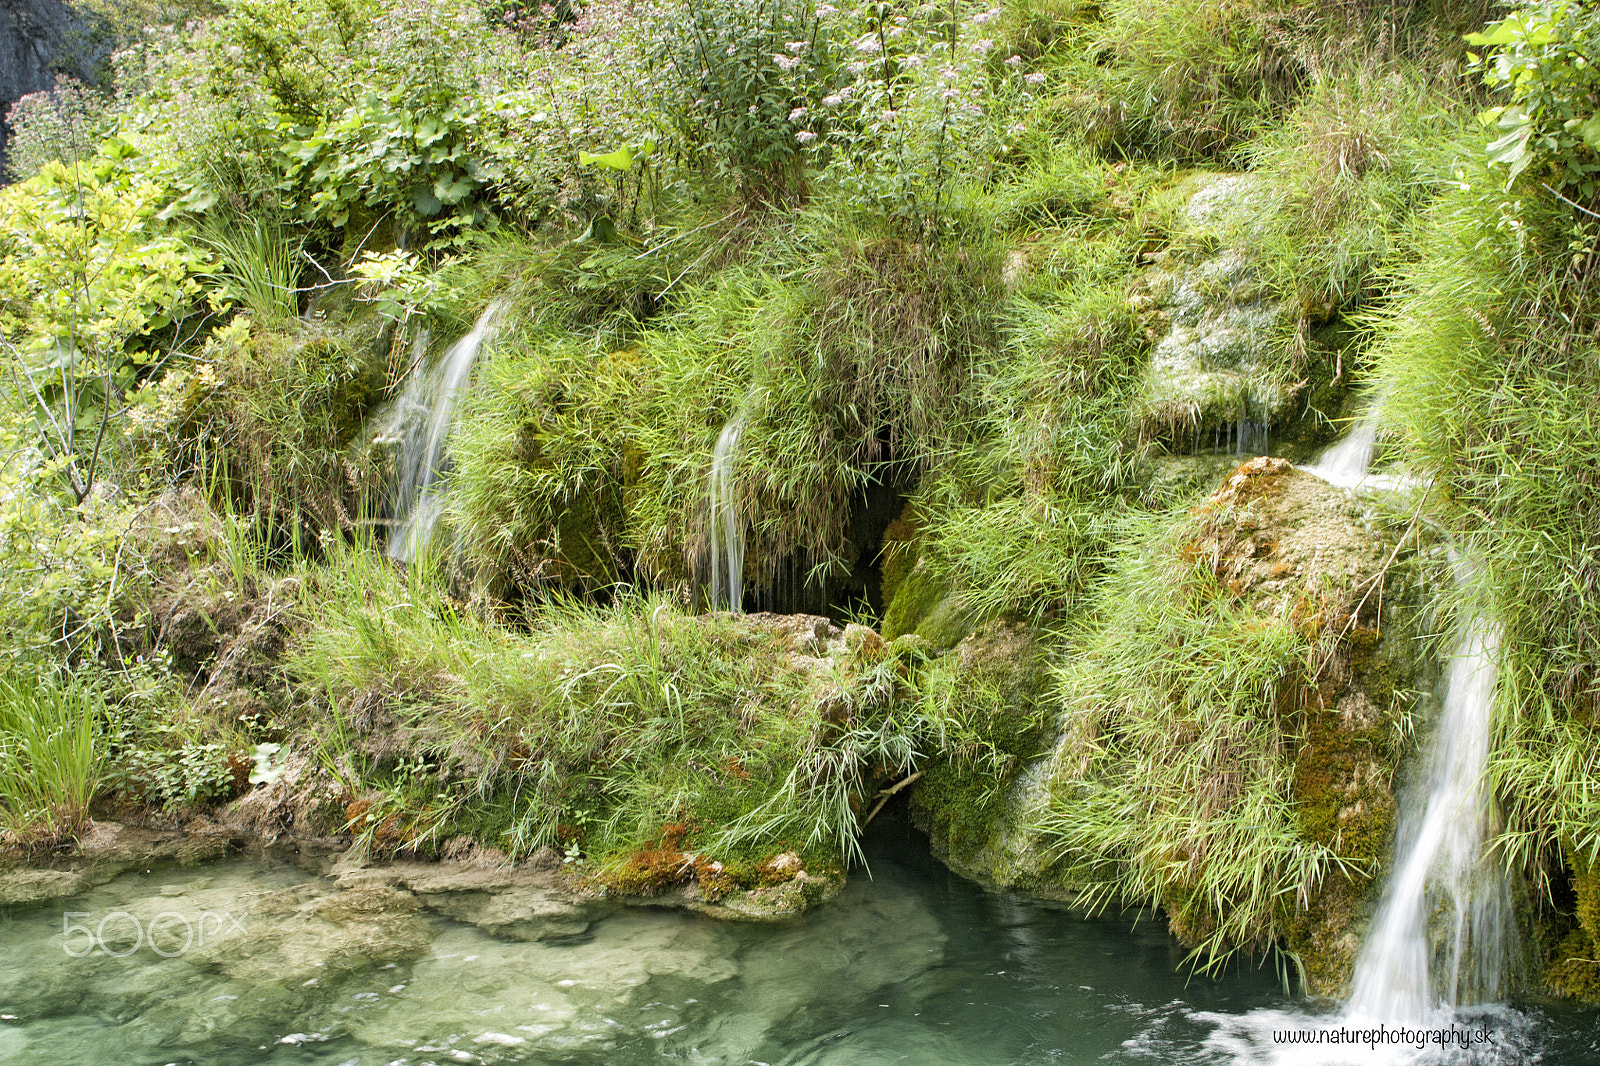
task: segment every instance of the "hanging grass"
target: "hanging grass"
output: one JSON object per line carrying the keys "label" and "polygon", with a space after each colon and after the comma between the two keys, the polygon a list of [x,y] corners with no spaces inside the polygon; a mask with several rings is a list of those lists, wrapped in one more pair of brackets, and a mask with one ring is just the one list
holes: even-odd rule
{"label": "hanging grass", "polygon": [[1600,701],[1600,586],[1593,561],[1600,549],[1600,426],[1592,401],[1600,381],[1600,352],[1590,338],[1597,314],[1592,225],[1551,196],[1532,191],[1512,201],[1494,176],[1473,169],[1434,207],[1416,235],[1418,258],[1404,273],[1402,298],[1376,322],[1375,376],[1389,397],[1385,413],[1402,432],[1406,459],[1434,482],[1435,515],[1467,553],[1480,560],[1487,607],[1506,629],[1492,771],[1506,814],[1506,831],[1499,842],[1508,863],[1541,881],[1562,866],[1563,849],[1589,863],[1600,857],[1590,733]]}
{"label": "hanging grass", "polygon": [[[875,636],[803,664],[790,660],[787,641],[725,616],[699,619],[666,600],[621,597],[610,607],[552,600],[518,632],[455,609],[440,593],[437,571],[427,563],[402,573],[355,551],[308,576],[319,625],[306,636],[292,670],[327,698],[339,727],[325,738],[325,763],[347,776],[350,791],[365,796],[351,823],[373,847],[432,849],[455,833],[469,832],[519,855],[546,846],[575,847],[597,864],[622,859],[654,844],[669,823],[695,827],[678,841],[725,861],[796,848],[833,864],[855,855],[863,798],[878,782],[907,772],[925,751],[932,720],[919,710],[905,683],[906,667]],[[408,740],[403,750],[373,750],[364,737],[375,720]]]}
{"label": "hanging grass", "polygon": [[1080,649],[1060,672],[1058,684],[1067,746],[1060,755],[1049,808],[1039,824],[1056,856],[1070,866],[1091,910],[1137,901],[1166,908],[1171,928],[1194,949],[1193,959],[1208,967],[1221,966],[1235,951],[1264,951],[1286,932],[1288,915],[1339,862],[1336,854],[1299,833],[1291,797],[1293,770],[1277,709],[1309,660],[1313,642],[1290,617],[1266,618],[1218,590],[1209,571],[1187,571],[1169,530],[1138,537],[1119,552],[1116,567],[1092,617],[1079,632]]}

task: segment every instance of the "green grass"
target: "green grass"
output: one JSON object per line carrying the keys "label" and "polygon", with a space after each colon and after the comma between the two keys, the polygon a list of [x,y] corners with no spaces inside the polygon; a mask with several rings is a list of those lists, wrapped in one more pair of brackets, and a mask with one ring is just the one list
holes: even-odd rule
{"label": "green grass", "polygon": [[100,784],[105,752],[99,736],[106,712],[101,694],[91,683],[53,676],[40,677],[14,670],[0,676],[0,822],[14,839],[29,843],[59,844],[75,836],[88,821],[89,807]]}
{"label": "green grass", "polygon": [[312,532],[350,529],[375,511],[377,456],[352,449],[384,392],[386,352],[377,344],[372,321],[359,318],[338,330],[301,330],[296,322],[276,331],[242,316],[210,337],[201,353],[208,376],[203,384],[192,380],[171,403],[171,415],[157,439],[165,477],[199,480],[219,510],[248,515],[284,530],[303,523]]}
{"label": "green grass", "polygon": [[[1600,355],[1590,338],[1600,309],[1594,294],[1593,223],[1536,189],[1504,193],[1498,177],[1473,168],[1430,211],[1415,233],[1416,260],[1403,271],[1399,299],[1373,323],[1379,337],[1374,354],[1376,383],[1390,396],[1386,406],[1407,463],[1434,481],[1432,517],[1482,569],[1469,609],[1489,610],[1505,629],[1492,773],[1507,821],[1499,844],[1507,864],[1543,885],[1561,872],[1563,851],[1590,865],[1600,856],[1593,742],[1600,687],[1593,665],[1600,654],[1600,593],[1592,561],[1600,547],[1600,423],[1592,400],[1600,381]],[[1441,590],[1441,598],[1454,603],[1469,593]]]}
{"label": "green grass", "polygon": [[283,223],[260,215],[212,223],[200,238],[200,242],[212,250],[221,260],[222,270],[214,278],[218,289],[225,298],[240,305],[265,326],[281,327],[297,318],[299,313],[297,285],[301,270],[301,254],[305,239]]}
{"label": "green grass", "polygon": [[1208,570],[1183,561],[1180,550],[1187,522],[1156,519],[1123,546],[1091,616],[1079,625],[1057,684],[1066,740],[1057,760],[1049,807],[1038,826],[1090,909],[1144,903],[1165,908],[1171,929],[1192,947],[1195,963],[1216,968],[1237,951],[1261,952],[1279,943],[1293,911],[1340,862],[1339,856],[1298,832],[1291,790],[1293,770],[1280,713],[1301,670],[1309,670],[1312,641],[1290,618],[1265,616],[1232,599]]}
{"label": "green grass", "polygon": [[1463,88],[1433,72],[1400,60],[1369,55],[1342,61],[1302,95],[1290,112],[1251,141],[1244,150],[1251,167],[1272,187],[1278,206],[1275,218],[1255,221],[1254,251],[1274,274],[1274,285],[1297,301],[1312,322],[1363,305],[1383,290],[1388,262],[1397,253],[1409,214],[1441,191],[1475,150],[1476,128]]}
{"label": "green grass", "polygon": [[[329,765],[342,767],[352,794],[384,793],[359,826],[376,846],[428,848],[450,833],[495,823],[501,835],[487,842],[521,853],[552,844],[575,845],[596,861],[623,857],[651,845],[669,824],[692,824],[718,856],[807,847],[840,859],[853,851],[862,791],[885,776],[903,772],[921,752],[923,721],[905,699],[895,658],[869,649],[831,660],[817,673],[790,665],[781,647],[727,619],[698,619],[667,600],[620,596],[610,608],[552,600],[514,629],[484,620],[449,601],[428,564],[402,572],[353,549],[305,578],[312,593],[303,601],[318,620],[296,653],[291,669],[331,704]],[[409,739],[405,750],[371,754],[357,719],[379,707]]]}

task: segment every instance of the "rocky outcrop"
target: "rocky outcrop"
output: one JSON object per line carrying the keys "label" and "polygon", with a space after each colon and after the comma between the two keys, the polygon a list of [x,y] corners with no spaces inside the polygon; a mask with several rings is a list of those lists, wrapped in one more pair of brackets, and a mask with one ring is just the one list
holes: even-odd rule
{"label": "rocky outcrop", "polygon": [[[1313,660],[1303,668],[1292,665],[1254,712],[1279,732],[1269,772],[1282,783],[1279,795],[1298,841],[1338,856],[1334,868],[1272,920],[1273,936],[1299,959],[1307,985],[1316,992],[1335,993],[1346,981],[1374,900],[1373,880],[1391,847],[1396,815],[1393,779],[1418,678],[1406,604],[1417,599],[1411,564],[1396,564],[1394,532],[1373,521],[1361,502],[1278,459],[1262,457],[1243,464],[1201,505],[1155,543],[1170,553],[1175,597],[1204,596],[1205,610],[1244,612],[1245,627],[1289,624],[1312,641]],[[913,814],[930,835],[935,853],[956,871],[988,885],[1069,901],[1127,855],[1111,854],[1067,863],[1048,814],[1073,799],[1088,769],[1103,746],[1118,740],[1096,729],[1096,708],[1058,705],[1048,753],[1022,766],[1002,795],[980,808],[950,780],[930,780],[913,800]],[[1240,782],[1203,781],[1193,799],[1195,810],[1245,791]],[[1194,945],[1208,932],[1181,922],[1182,900],[1162,898],[1176,936]],[[1173,690],[1172,730],[1184,731],[1183,691]],[[1182,740],[1174,740],[1173,755],[1185,757]],[[1147,788],[1148,782],[1128,780],[1127,789]],[[1182,576],[1199,572],[1201,587]],[[1011,663],[1023,660],[1015,653],[998,657]]]}
{"label": "rocky outcrop", "polygon": [[1136,412],[1141,435],[1187,446],[1224,447],[1245,454],[1266,450],[1268,427],[1288,420],[1299,386],[1285,376],[1280,356],[1299,310],[1272,290],[1240,243],[1255,217],[1271,207],[1272,193],[1261,180],[1245,174],[1197,175],[1186,183],[1187,200],[1178,213],[1178,230],[1170,247],[1151,256],[1156,265],[1138,281],[1130,303],[1145,315],[1147,328],[1156,339]]}
{"label": "rocky outcrop", "polygon": [[[27,94],[52,89],[58,73],[69,74],[83,81],[91,81],[103,55],[103,48],[91,39],[89,22],[68,4],[58,0],[0,0],[0,117],[4,116],[18,99]],[[0,175],[5,174],[7,130],[0,124]]]}

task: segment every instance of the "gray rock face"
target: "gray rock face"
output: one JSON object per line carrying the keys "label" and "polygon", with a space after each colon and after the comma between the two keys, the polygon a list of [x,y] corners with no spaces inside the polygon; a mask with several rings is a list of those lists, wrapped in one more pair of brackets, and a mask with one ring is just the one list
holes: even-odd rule
{"label": "gray rock face", "polygon": [[[25,95],[54,88],[57,73],[66,73],[85,81],[91,81],[104,49],[90,40],[88,21],[63,0],[0,0],[0,117],[4,116],[15,102]],[[8,129],[0,124],[0,174],[4,174]]]}

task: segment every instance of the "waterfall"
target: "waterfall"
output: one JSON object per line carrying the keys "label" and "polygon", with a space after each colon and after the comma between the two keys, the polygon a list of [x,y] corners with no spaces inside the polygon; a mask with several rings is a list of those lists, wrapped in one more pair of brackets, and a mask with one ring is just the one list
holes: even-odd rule
{"label": "waterfall", "polygon": [[711,559],[711,608],[742,613],[743,571],[745,550],[744,519],[737,501],[733,474],[746,415],[742,409],[723,426],[715,445],[708,484],[708,535]]}
{"label": "waterfall", "polygon": [[1338,487],[1354,488],[1368,479],[1368,472],[1372,461],[1380,418],[1380,404],[1374,403],[1369,406],[1345,437],[1324,451],[1315,464],[1302,469]]}
{"label": "waterfall", "polygon": [[[1483,781],[1489,757],[1491,716],[1500,642],[1499,628],[1478,615],[1465,619],[1449,660],[1443,708],[1426,752],[1425,773],[1403,795],[1393,873],[1357,964],[1346,1013],[1351,1017],[1417,1023],[1437,1010],[1490,1002],[1503,997],[1503,965],[1516,934],[1508,885],[1497,863],[1486,854],[1485,844],[1492,825],[1492,799]],[[1458,581],[1470,579],[1458,563]]]}
{"label": "waterfall", "polygon": [[[1484,850],[1492,824],[1492,798],[1483,784],[1489,756],[1493,700],[1500,643],[1499,627],[1479,614],[1463,620],[1448,661],[1442,709],[1427,747],[1424,775],[1403,792],[1392,874],[1356,966],[1346,1013],[1349,1017],[1415,1023],[1437,1010],[1493,1001],[1502,996],[1502,971],[1509,941],[1516,936],[1506,879]],[[1338,486],[1351,488],[1378,481],[1369,474],[1382,404],[1372,403],[1343,440],[1330,447],[1307,472]],[[1459,559],[1453,559],[1457,586],[1473,583],[1472,567]]]}
{"label": "waterfall", "polygon": [[412,562],[424,549],[442,512],[444,498],[444,450],[454,419],[454,412],[475,361],[503,305],[497,300],[482,313],[471,331],[456,342],[431,372],[421,365],[420,352],[404,393],[394,408],[385,437],[400,444],[391,505],[396,524],[389,539],[388,554],[397,561]]}
{"label": "waterfall", "polygon": [[[1444,1062],[1500,1063],[1526,1040],[1527,1017],[1500,1004],[1509,992],[1506,964],[1516,953],[1519,939],[1507,876],[1485,847],[1493,831],[1493,799],[1486,782],[1501,635],[1499,626],[1480,613],[1462,618],[1445,672],[1444,699],[1418,775],[1401,793],[1394,863],[1381,902],[1356,962],[1350,993],[1337,1015],[1319,1017],[1291,1011],[1259,1009],[1243,1016],[1195,1015],[1218,1025],[1206,1043],[1236,1062],[1312,1066],[1351,1066],[1356,1062],[1417,1066]],[[1275,1033],[1289,1028],[1456,1027],[1462,1007],[1495,1020],[1496,1043],[1443,1058],[1419,1047],[1391,1044],[1350,1050],[1333,1046],[1278,1046]],[[1372,404],[1348,434],[1305,470],[1338,486],[1411,488],[1413,479],[1370,475],[1379,404]],[[1453,577],[1458,588],[1475,584],[1474,567],[1452,554]]]}

